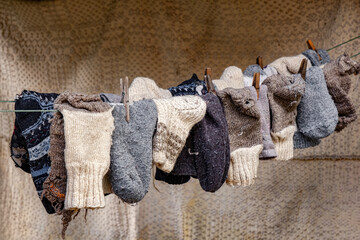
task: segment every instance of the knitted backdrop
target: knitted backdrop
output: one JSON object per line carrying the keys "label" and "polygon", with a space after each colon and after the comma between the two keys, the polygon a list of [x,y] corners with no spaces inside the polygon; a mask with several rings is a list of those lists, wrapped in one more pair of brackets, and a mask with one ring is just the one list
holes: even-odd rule
{"label": "knitted backdrop", "polygon": [[[360,34],[360,4],[358,0],[335,1],[296,1],[286,0],[260,1],[230,1],[222,0],[200,1],[148,1],[70,0],[54,1],[0,0],[0,100],[11,99],[25,88],[41,92],[60,92],[66,90],[88,93],[120,93],[119,78],[128,75],[130,79],[140,76],[151,78],[162,88],[176,86],[188,78],[194,71],[202,80],[205,66],[212,67],[212,79],[218,79],[227,66],[237,66],[244,70],[249,64],[254,64],[258,55],[262,55],[265,65],[282,56],[294,56],[306,50],[306,41],[309,37],[318,48],[326,49]],[[106,196],[106,209],[88,211],[86,225],[82,213],[73,221],[67,232],[67,239],[130,239],[135,238],[168,239],[213,238],[234,239],[238,238],[259,239],[310,239],[327,238],[354,239],[360,235],[360,191],[358,187],[360,172],[360,161],[324,161],[316,161],[260,162],[257,182],[249,188],[231,188],[224,186],[214,194],[205,194],[195,180],[183,186],[171,186],[155,182],[161,193],[151,188],[144,200],[134,207],[123,204],[115,195]],[[59,239],[61,234],[61,220],[59,216],[48,216],[38,198],[30,176],[14,166],[10,157],[9,144],[14,122],[14,113],[0,113],[0,239]],[[333,134],[315,148],[295,151],[296,158],[327,159],[351,159],[360,160],[360,121],[356,120],[341,132]],[[328,52],[333,60],[346,50],[350,56],[359,52],[360,39]],[[360,107],[359,76],[353,77],[350,97],[359,113]],[[13,104],[0,103],[1,109],[13,108]],[[360,55],[354,59],[360,61]]]}

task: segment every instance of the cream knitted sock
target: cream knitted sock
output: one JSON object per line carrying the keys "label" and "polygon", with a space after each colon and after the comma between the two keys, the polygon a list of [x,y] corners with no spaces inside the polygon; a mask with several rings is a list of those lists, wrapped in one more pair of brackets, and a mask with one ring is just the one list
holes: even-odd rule
{"label": "cream knitted sock", "polygon": [[275,132],[271,132],[272,139],[274,144],[275,144],[275,148],[277,153],[277,157],[273,160],[289,160],[293,158],[293,138],[296,128],[294,125],[286,127],[279,132],[273,133]]}
{"label": "cream knitted sock", "polygon": [[244,88],[244,83],[242,70],[239,68],[235,66],[230,66],[225,69],[219,80],[214,80],[212,81],[213,83],[216,87],[218,91],[227,88],[236,88],[234,89]]}
{"label": "cream knitted sock", "polygon": [[197,96],[180,96],[178,97],[174,97],[170,99],[154,99],[158,112],[158,118],[157,129],[153,139],[153,160],[158,168],[168,173],[171,172],[174,167],[176,160],[178,157],[184,146],[190,130],[194,125],[203,119],[206,111],[206,102]]}
{"label": "cream knitted sock", "polygon": [[65,201],[65,209],[98,208],[105,207],[105,202],[103,188],[103,179],[109,168],[110,162],[111,135],[114,128],[114,119],[112,115],[112,108],[105,112],[97,113],[92,113],[76,111],[71,111],[64,109],[62,112],[64,118],[65,148],[65,161],[67,173],[67,187]]}
{"label": "cream knitted sock", "polygon": [[133,80],[133,81],[130,87],[129,88],[129,100],[130,102],[137,101],[145,99],[154,99],[169,98],[173,97],[170,91],[166,89],[159,88],[155,82],[155,81],[149,78],[142,77],[138,77]]}
{"label": "cream knitted sock", "polygon": [[311,67],[312,66],[310,60],[308,60],[304,55],[300,54],[296,56],[284,57],[282,57],[276,60],[270,64],[268,65],[274,67],[277,71],[278,73],[283,75],[290,76],[294,74],[298,73],[301,63],[301,62],[303,59],[307,59],[307,65],[307,69]]}

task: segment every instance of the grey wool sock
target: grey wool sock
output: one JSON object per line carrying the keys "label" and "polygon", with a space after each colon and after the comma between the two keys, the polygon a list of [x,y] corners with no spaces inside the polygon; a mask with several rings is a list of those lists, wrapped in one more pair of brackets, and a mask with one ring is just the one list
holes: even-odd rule
{"label": "grey wool sock", "polygon": [[101,99],[103,102],[112,103],[120,103],[124,102],[121,100],[123,100],[123,96],[115,94],[107,93],[101,93],[100,95]]}
{"label": "grey wool sock", "polygon": [[112,136],[112,140],[110,168],[111,181],[113,192],[124,201],[128,203],[136,203],[143,199],[148,190],[151,177],[152,159],[152,139],[156,124],[157,118],[157,111],[156,106],[153,100],[139,100],[130,105],[130,119],[129,124],[125,119],[126,114],[124,105],[114,105],[113,116],[115,120],[115,129]]}
{"label": "grey wool sock", "polygon": [[316,146],[320,144],[322,140],[314,138],[310,138],[306,136],[302,133],[300,131],[296,131],[294,134],[293,140],[294,144],[294,148],[297,149],[302,149]]}
{"label": "grey wool sock", "polygon": [[253,77],[254,73],[259,72],[260,74],[260,84],[268,77],[278,73],[277,72],[276,69],[271,66],[265,66],[263,70],[259,65],[255,64],[253,65],[251,65],[246,68],[243,74],[244,74],[244,85],[247,86],[252,86],[253,81]]}
{"label": "grey wool sock", "polygon": [[[335,105],[328,91],[322,69],[320,67],[314,66],[307,70],[306,75],[306,79],[305,94],[303,95],[297,110],[297,116],[296,120],[299,132],[300,132],[309,138],[319,139],[327,137],[334,131],[338,121],[338,113]],[[294,141],[294,147],[297,148],[305,144]],[[306,138],[302,138],[302,140],[306,140]]]}
{"label": "grey wool sock", "polygon": [[[327,51],[323,49],[317,49],[318,53],[316,51],[309,49],[302,53],[306,58],[310,60],[312,66],[320,66],[325,64],[331,62],[330,56],[329,56]],[[318,54],[319,53],[321,60],[319,60]]]}

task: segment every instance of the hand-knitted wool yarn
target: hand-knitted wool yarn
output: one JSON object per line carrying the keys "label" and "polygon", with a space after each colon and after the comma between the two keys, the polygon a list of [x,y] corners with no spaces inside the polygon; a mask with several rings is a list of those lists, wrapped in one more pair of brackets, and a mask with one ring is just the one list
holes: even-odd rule
{"label": "hand-knitted wool yarn", "polygon": [[256,90],[252,87],[246,87],[248,88],[238,89],[228,88],[218,92],[218,95],[221,99],[224,106],[229,131],[231,158],[228,175],[226,182],[230,185],[241,185],[245,186],[253,183],[256,176],[259,159],[259,155],[262,150],[262,143],[261,128],[260,111],[257,103]]}
{"label": "hand-knitted wool yarn", "polygon": [[[325,138],[334,132],[336,126],[338,121],[338,113],[333,100],[332,100],[327,88],[325,78],[322,70],[320,67],[314,66],[307,70],[305,82],[306,80],[305,92],[301,99],[297,109],[297,116],[296,120],[297,124],[297,130],[308,138],[317,139]],[[308,139],[297,136],[294,142],[294,148],[299,148],[306,145],[310,145],[315,142],[311,140],[310,144],[298,143],[298,141],[305,141]]]}
{"label": "hand-knitted wool yarn", "polygon": [[272,140],[270,132],[271,129],[270,112],[269,102],[267,94],[268,94],[268,89],[266,85],[261,85],[260,88],[258,103],[261,115],[261,131],[263,143],[263,149],[259,157],[261,159],[267,159],[277,157],[277,152],[276,154],[275,146]]}
{"label": "hand-knitted wool yarn", "polygon": [[129,88],[129,100],[130,102],[137,101],[145,99],[153,99],[164,98],[168,98],[172,97],[172,95],[170,91],[166,89],[159,88],[155,82],[155,81],[149,78],[143,77],[136,77],[131,84]]}
{"label": "hand-knitted wool yarn", "polygon": [[183,96],[179,97],[174,97],[170,99],[154,99],[157,108],[158,116],[157,128],[153,140],[153,160],[158,168],[168,173],[171,172],[180,153],[184,146],[190,130],[194,125],[203,119],[206,111],[206,103],[198,96]]}
{"label": "hand-knitted wool yarn", "polygon": [[265,66],[264,69],[261,69],[261,67],[259,65],[255,64],[247,67],[244,72],[244,85],[247,86],[252,86],[253,82],[253,77],[254,73],[259,72],[260,74],[260,84],[262,84],[264,80],[268,77],[278,73],[277,72],[276,69],[270,66]]}
{"label": "hand-knitted wool yarn", "polygon": [[[331,62],[330,56],[329,55],[327,51],[323,49],[317,49],[318,53],[316,51],[309,49],[302,53],[306,58],[310,60],[312,66],[320,66],[325,64]],[[321,60],[320,61],[318,55],[319,54],[321,58]]]}
{"label": "hand-knitted wool yarn", "polygon": [[219,80],[214,80],[212,81],[215,86],[217,91],[223,90],[226,88],[233,88],[237,89],[245,87],[244,86],[244,79],[243,74],[241,69],[235,66],[230,66],[225,69],[221,76]]}
{"label": "hand-knitted wool yarn", "polygon": [[293,156],[293,137],[295,130],[295,126],[297,110],[297,107],[300,102],[301,98],[305,91],[305,82],[301,77],[299,73],[291,76],[287,76],[278,74],[267,78],[267,79],[262,83],[268,87],[268,95],[272,119],[271,133],[278,157],[274,160],[290,160]]}
{"label": "hand-knitted wool yarn", "polygon": [[125,120],[126,113],[124,104],[114,106],[113,115],[115,122],[115,129],[112,136],[111,157],[110,171],[112,187],[115,194],[124,201],[128,203],[136,203],[143,199],[148,190],[151,177],[152,159],[152,138],[155,130],[157,118],[157,112],[155,103],[151,100],[143,100],[130,104],[130,123]]}
{"label": "hand-knitted wool yarn", "polygon": [[166,173],[158,169],[157,170],[155,178],[172,184],[179,184],[187,182],[190,178],[190,176],[198,178],[202,189],[208,192],[215,192],[222,186],[226,179],[230,162],[230,148],[228,132],[224,109],[220,100],[218,97],[212,94],[207,94],[200,97],[205,101],[207,106],[204,118],[198,123],[194,125],[186,142],[186,144],[179,156],[171,173]]}
{"label": "hand-knitted wool yarn", "polygon": [[339,132],[343,129],[350,123],[356,120],[357,118],[356,110],[350,99],[348,95],[351,85],[351,79],[349,75],[355,72],[360,72],[360,64],[352,60],[347,54],[343,54],[333,61],[329,63],[325,64],[323,69],[329,93],[332,97],[335,103],[336,107],[338,111],[338,123],[335,130]]}
{"label": "hand-knitted wool yarn", "polygon": [[[114,119],[112,115],[112,109],[102,112],[90,112],[74,111],[66,109],[60,110],[63,115],[64,121],[64,130],[66,143],[65,152],[65,163],[67,174],[67,184],[65,200],[65,209],[100,208],[105,206],[105,202],[102,182],[105,175],[109,169],[110,162],[111,135],[114,128]],[[86,105],[90,103],[83,103]]]}
{"label": "hand-knitted wool yarn", "polygon": [[22,135],[20,128],[17,122],[17,119],[15,119],[15,124],[14,129],[11,140],[10,149],[11,153],[11,157],[13,161],[15,164],[15,166],[20,168],[24,171],[30,174],[29,156],[26,144],[26,140],[25,139]]}
{"label": "hand-knitted wool yarn", "polygon": [[294,74],[298,73],[301,63],[303,59],[307,59],[307,69],[311,67],[311,63],[310,60],[305,57],[301,54],[300,54],[296,56],[285,57],[281,57],[268,65],[276,69],[279,74],[287,76],[290,76]]}
{"label": "hand-knitted wool yarn", "polygon": [[112,103],[122,103],[123,101],[123,97],[124,96],[115,94],[107,93],[102,93],[101,92],[100,97],[103,102]]}
{"label": "hand-knitted wool yarn", "polygon": [[179,86],[169,88],[168,90],[171,92],[172,96],[176,96],[195,95],[203,95],[207,93],[208,92],[207,90],[205,81],[199,80],[196,74],[193,74],[191,78],[190,79],[185,81],[178,85]]}
{"label": "hand-knitted wool yarn", "polygon": [[295,149],[300,149],[312,147],[319,145],[321,142],[321,140],[316,138],[312,138],[308,137],[299,131],[296,131],[294,134],[293,138],[294,146]]}
{"label": "hand-knitted wool yarn", "polygon": [[[50,121],[53,116],[53,112],[16,112],[16,120],[21,131],[21,135],[25,138],[29,156],[29,160],[30,172],[38,194],[47,212],[50,214],[55,212],[51,204],[46,197],[41,198],[43,189],[43,184],[49,173],[51,163],[48,154],[50,146]],[[39,93],[32,91],[28,91],[24,90],[15,103],[15,110],[53,110],[53,102],[58,95],[54,93]]]}

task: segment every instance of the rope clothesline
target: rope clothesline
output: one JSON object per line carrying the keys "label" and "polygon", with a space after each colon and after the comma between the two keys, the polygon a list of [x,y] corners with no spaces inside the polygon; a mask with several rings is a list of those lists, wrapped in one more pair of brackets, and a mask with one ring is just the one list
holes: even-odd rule
{"label": "rope clothesline", "polygon": [[360,34],[359,36],[353,38],[337,45],[326,50],[326,51],[330,51],[334,49],[350,42],[359,38],[360,38]]}

